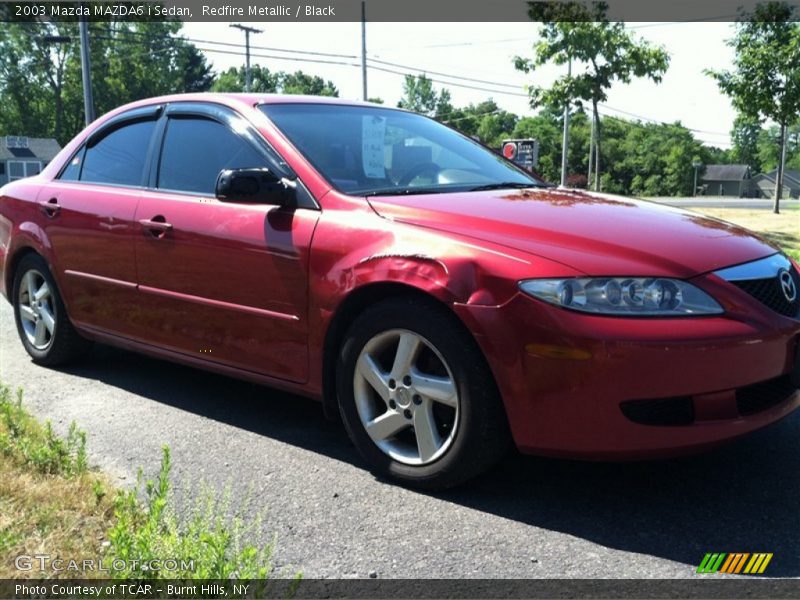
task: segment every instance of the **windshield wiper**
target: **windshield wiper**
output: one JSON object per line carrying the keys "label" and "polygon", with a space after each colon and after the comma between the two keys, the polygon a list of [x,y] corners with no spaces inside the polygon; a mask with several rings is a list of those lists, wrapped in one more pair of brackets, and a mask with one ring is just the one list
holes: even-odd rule
{"label": "windshield wiper", "polygon": [[536,187],[542,187],[542,186],[533,182],[524,183],[520,182],[501,182],[497,183],[494,183],[482,185],[470,188],[468,191],[486,191],[500,189],[520,189]]}
{"label": "windshield wiper", "polygon": [[362,195],[366,197],[381,196],[417,195],[424,194],[439,194],[444,192],[444,190],[433,188],[389,188],[387,189],[374,190],[366,192],[360,194],[353,192],[354,195]]}

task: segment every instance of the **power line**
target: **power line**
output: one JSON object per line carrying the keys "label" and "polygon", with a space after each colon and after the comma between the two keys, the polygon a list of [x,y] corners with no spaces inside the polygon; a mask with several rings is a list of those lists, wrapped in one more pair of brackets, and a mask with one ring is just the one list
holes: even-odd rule
{"label": "power line", "polygon": [[[308,51],[262,46],[251,45],[251,49],[292,54],[297,54],[335,58],[357,59],[357,57],[352,55],[313,51]],[[216,45],[230,47],[243,48],[245,44],[202,39],[180,36],[164,38],[170,40],[176,40],[204,44]],[[156,37],[146,33],[127,30],[115,29],[111,33],[141,37],[152,39]],[[95,29],[92,31],[98,31],[102,33],[109,33],[101,29]],[[132,42],[134,40],[122,40]]]}
{"label": "power line", "polygon": [[[410,66],[370,57],[368,61],[376,64],[367,64],[368,69],[404,77],[410,75],[427,73],[459,81],[450,81],[428,77],[431,81],[443,85],[479,91],[486,93],[523,98],[529,98],[528,94],[504,89],[494,89],[458,82],[462,81],[493,86],[500,86],[513,89],[517,87],[511,84],[468,77],[437,71],[429,71]],[[136,32],[116,29],[110,32],[127,34],[146,39],[129,39],[103,36],[94,36],[98,38],[118,42],[148,45],[160,37],[162,41],[172,42],[177,41],[186,41],[242,49],[244,44],[168,36],[153,36],[142,32]],[[270,54],[259,54],[253,53],[252,57],[283,61],[358,67],[358,63],[339,60],[331,60],[298,56],[282,56]],[[287,53],[351,59],[357,59],[354,55],[291,50],[261,46],[250,46],[254,49],[264,49]],[[660,124],[670,124],[666,122],[602,104],[598,104],[601,108],[640,120]],[[702,142],[710,144],[730,143],[729,134],[691,128],[681,125],[691,132],[722,137],[726,140],[712,141],[698,137]],[[215,48],[198,47],[197,49],[204,52],[238,56],[242,56],[242,52]],[[463,120],[477,115],[466,115],[456,120]],[[94,27],[92,31],[109,32]],[[388,67],[394,67],[412,72],[404,72]],[[30,35],[37,35],[32,32],[24,32]],[[494,114],[500,110],[485,114]]]}
{"label": "power line", "polygon": [[[337,65],[350,66],[360,66],[354,62],[332,61],[334,60],[317,59],[298,57],[288,57],[254,53],[250,55],[257,58],[265,58],[270,59],[296,62],[313,63]],[[242,52],[231,51],[212,48],[204,48],[197,46],[198,50],[206,52],[231,55],[242,56]]]}
{"label": "power line", "polygon": [[[513,89],[518,89],[522,86],[517,85],[479,79],[444,73],[426,69],[423,72],[440,76],[477,83],[482,83],[495,86],[512,88]],[[383,60],[376,58],[370,58],[367,60],[380,64],[404,69],[413,70],[419,72],[420,69],[406,65]]]}

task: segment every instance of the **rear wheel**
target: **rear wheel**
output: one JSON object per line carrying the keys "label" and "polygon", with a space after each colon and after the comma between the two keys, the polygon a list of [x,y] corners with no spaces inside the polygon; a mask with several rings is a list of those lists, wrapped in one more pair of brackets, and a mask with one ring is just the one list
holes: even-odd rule
{"label": "rear wheel", "polygon": [[375,472],[420,488],[439,489],[456,485],[490,467],[508,447],[509,437],[504,411],[491,373],[474,341],[452,314],[434,303],[411,299],[398,299],[384,302],[365,311],[352,325],[346,336],[340,357],[337,380],[340,408],[347,429],[356,446]]}
{"label": "rear wheel", "polygon": [[16,270],[12,292],[12,297],[17,328],[24,347],[34,361],[42,365],[53,366],[70,362],[84,355],[90,344],[78,334],[69,320],[59,291],[44,259],[38,255],[30,254],[22,258]]}

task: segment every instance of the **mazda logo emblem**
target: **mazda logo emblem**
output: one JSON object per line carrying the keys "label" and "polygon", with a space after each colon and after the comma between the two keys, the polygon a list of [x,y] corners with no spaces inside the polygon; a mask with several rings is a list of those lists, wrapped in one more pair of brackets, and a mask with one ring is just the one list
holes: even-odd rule
{"label": "mazda logo emblem", "polygon": [[786,299],[790,302],[794,302],[797,298],[797,288],[794,279],[789,271],[783,269],[779,272],[778,277],[782,291]]}

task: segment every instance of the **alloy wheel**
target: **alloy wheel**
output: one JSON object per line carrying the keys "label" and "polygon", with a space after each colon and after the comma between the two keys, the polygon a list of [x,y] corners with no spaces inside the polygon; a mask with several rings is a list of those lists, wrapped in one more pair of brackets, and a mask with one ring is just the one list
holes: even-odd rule
{"label": "alloy wheel", "polygon": [[43,275],[35,269],[31,269],[23,275],[19,289],[18,302],[18,308],[20,320],[25,336],[29,344],[37,350],[45,350],[52,342],[55,330],[57,317],[53,297],[48,284]]}
{"label": "alloy wheel", "polygon": [[412,331],[397,329],[379,333],[366,343],[357,360],[354,376],[354,394],[357,411],[364,429],[377,447],[394,460],[409,465],[424,465],[434,462],[444,454],[452,444],[456,434],[459,418],[459,398],[458,387],[448,365],[437,349],[426,339]]}

